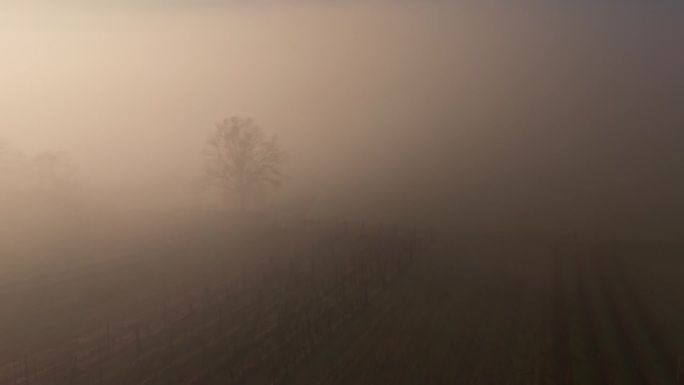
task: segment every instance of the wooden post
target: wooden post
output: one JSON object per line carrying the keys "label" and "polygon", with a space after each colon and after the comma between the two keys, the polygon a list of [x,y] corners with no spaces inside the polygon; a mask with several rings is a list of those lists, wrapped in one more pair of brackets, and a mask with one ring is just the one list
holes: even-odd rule
{"label": "wooden post", "polygon": [[78,353],[75,353],[71,358],[71,365],[70,382],[73,384],[75,381],[77,369],[78,361]]}
{"label": "wooden post", "polygon": [[311,321],[308,307],[303,310],[305,311],[304,312],[306,317],[306,326],[311,350],[313,350],[316,342],[315,341],[313,326],[313,324]]}
{"label": "wooden post", "polygon": [[141,353],[140,331],[140,327],[139,324],[136,324],[135,327],[135,334],[136,344],[137,356],[139,357]]}
{"label": "wooden post", "polygon": [[351,304],[348,298],[347,288],[347,284],[346,280],[342,280],[341,283],[342,294],[344,303],[343,308],[345,315],[343,319],[351,318]]}
{"label": "wooden post", "polygon": [[24,368],[26,380],[26,384],[28,385],[30,382],[30,376],[28,368],[28,356],[25,356],[24,361]]}
{"label": "wooden post", "polygon": [[106,346],[107,350],[111,350],[111,339],[110,328],[110,324],[111,323],[107,322],[106,329]]}
{"label": "wooden post", "polygon": [[677,382],[678,383],[679,383],[681,367],[681,362],[682,358],[681,354],[678,359],[677,376],[676,378]]}
{"label": "wooden post", "polygon": [[167,301],[168,300],[164,299],[163,304],[163,315],[164,319],[165,327],[168,327],[169,325],[168,309],[167,305]]}
{"label": "wooden post", "polygon": [[208,305],[211,301],[211,293],[209,281],[207,280],[205,283],[204,289],[205,299],[205,300]]}

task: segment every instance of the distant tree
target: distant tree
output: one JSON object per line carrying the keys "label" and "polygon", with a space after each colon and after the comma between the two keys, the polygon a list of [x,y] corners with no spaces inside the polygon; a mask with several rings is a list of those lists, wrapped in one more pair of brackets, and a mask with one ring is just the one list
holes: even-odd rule
{"label": "distant tree", "polygon": [[4,195],[4,198],[7,198],[7,194],[13,193],[20,189],[19,187],[27,184],[30,174],[27,170],[27,164],[25,155],[17,151],[7,142],[0,139],[0,194]]}
{"label": "distant tree", "polygon": [[[9,182],[10,164],[10,152],[9,145],[0,137],[0,194],[1,194],[7,190]],[[3,196],[0,195],[0,200]]]}
{"label": "distant tree", "polygon": [[32,158],[32,164],[34,180],[34,190],[40,193],[51,195],[54,197],[63,197],[71,193],[77,184],[75,176],[75,168],[68,159],[65,153],[51,152],[44,152]]}
{"label": "distant tree", "polygon": [[54,203],[59,201],[63,203],[74,200],[76,192],[80,186],[80,182],[75,175],[75,168],[64,153],[54,152],[44,152],[34,156],[16,150],[7,144],[0,142],[0,200],[27,200],[49,200]]}
{"label": "distant tree", "polygon": [[0,176],[4,175],[5,171],[8,166],[8,162],[10,154],[10,148],[7,142],[0,138]]}
{"label": "distant tree", "polygon": [[9,149],[9,144],[2,138],[0,138],[0,160],[1,162],[4,158]]}
{"label": "distant tree", "polygon": [[263,129],[252,120],[235,117],[217,123],[214,131],[209,137],[205,153],[208,161],[205,170],[206,181],[208,185],[219,188],[224,195],[237,198],[241,211],[245,210],[249,202],[256,197],[265,193],[268,188],[280,186],[282,181],[282,175],[281,168],[285,160],[285,154],[281,149],[275,136],[267,136]]}

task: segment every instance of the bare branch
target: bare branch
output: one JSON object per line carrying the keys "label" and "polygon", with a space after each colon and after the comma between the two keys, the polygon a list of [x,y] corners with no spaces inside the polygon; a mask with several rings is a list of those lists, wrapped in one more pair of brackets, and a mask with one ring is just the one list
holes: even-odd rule
{"label": "bare branch", "polygon": [[216,124],[215,130],[207,140],[207,147],[204,153],[207,158],[207,164],[205,168],[205,175],[208,184],[234,195],[239,199],[243,208],[249,199],[253,197],[257,191],[262,191],[268,186],[273,187],[280,186],[282,179],[281,167],[285,160],[285,154],[280,148],[275,136],[269,139],[261,128],[253,120],[233,117]]}

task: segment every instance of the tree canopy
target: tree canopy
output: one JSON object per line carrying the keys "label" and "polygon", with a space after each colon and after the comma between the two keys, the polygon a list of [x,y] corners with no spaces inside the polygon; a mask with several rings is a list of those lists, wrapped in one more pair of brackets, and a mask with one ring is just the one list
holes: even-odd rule
{"label": "tree canopy", "polygon": [[281,150],[276,135],[268,136],[262,128],[249,118],[232,117],[217,124],[214,131],[209,137],[205,153],[208,161],[205,170],[208,185],[219,188],[224,195],[236,197],[241,209],[244,210],[250,201],[266,192],[269,187],[276,187],[281,185],[283,175],[281,169],[285,159],[285,153]]}

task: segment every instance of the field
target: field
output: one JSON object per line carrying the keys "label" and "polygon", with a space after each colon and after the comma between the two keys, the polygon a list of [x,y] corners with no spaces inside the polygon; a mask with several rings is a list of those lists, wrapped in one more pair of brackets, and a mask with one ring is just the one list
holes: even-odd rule
{"label": "field", "polygon": [[[424,229],[358,222],[311,222],[287,225],[264,223],[238,228],[216,219],[203,218],[178,224],[120,225],[89,232],[87,243],[76,234],[31,250],[31,257],[3,274],[0,284],[0,384],[529,384],[684,384],[682,361],[684,349],[684,258],[677,247],[624,241],[438,236]],[[34,256],[50,251],[51,258]]]}
{"label": "field", "polygon": [[[164,231],[120,238],[115,242],[105,239],[84,244],[62,244],[70,255],[49,262],[51,267],[24,268],[25,278],[17,274],[3,282],[2,365],[0,383],[22,384],[57,383],[89,384],[94,383],[216,383],[283,382],[312,354],[315,347],[346,325],[402,272],[408,268],[427,244],[426,235],[414,229],[341,223],[330,224],[312,223],[295,227],[270,224],[237,228],[218,222],[169,227]],[[107,258],[87,258],[88,253],[115,253]]]}
{"label": "field", "polygon": [[683,384],[681,363],[684,346],[684,310],[681,299],[684,292],[684,262],[679,251],[646,243],[621,243],[597,241],[484,239],[443,242],[425,255],[423,261],[371,306],[357,322],[338,336],[304,368],[295,383],[338,384],[419,384]]}

